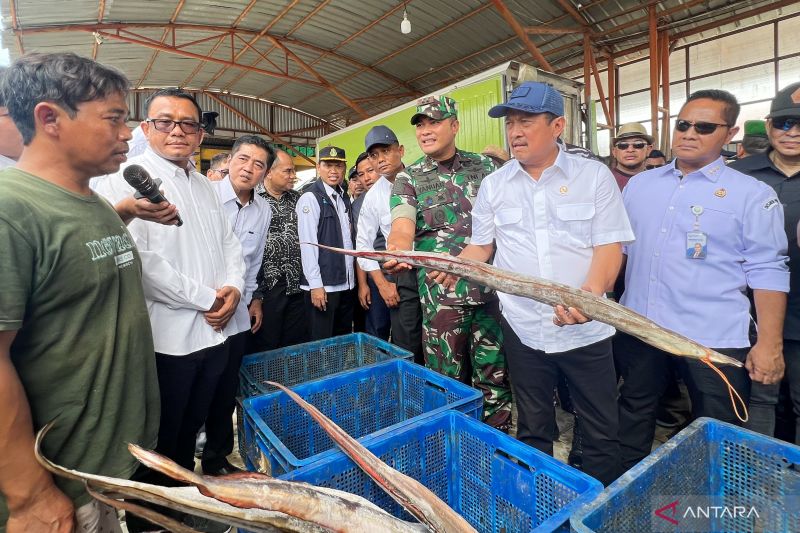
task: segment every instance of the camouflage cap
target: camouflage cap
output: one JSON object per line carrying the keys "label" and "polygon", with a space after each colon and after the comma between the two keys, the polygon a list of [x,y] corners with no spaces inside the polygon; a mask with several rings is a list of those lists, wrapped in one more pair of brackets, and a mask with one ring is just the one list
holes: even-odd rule
{"label": "camouflage cap", "polygon": [[333,161],[346,162],[346,155],[344,150],[338,147],[332,146],[327,146],[318,151],[318,161]]}
{"label": "camouflage cap", "polygon": [[744,124],[744,135],[751,137],[767,137],[766,124],[764,120],[747,120]]}
{"label": "camouflage cap", "polygon": [[417,101],[416,113],[411,117],[411,124],[415,125],[421,117],[428,117],[435,120],[441,120],[451,117],[457,117],[457,110],[456,101],[449,97],[445,96],[426,96]]}

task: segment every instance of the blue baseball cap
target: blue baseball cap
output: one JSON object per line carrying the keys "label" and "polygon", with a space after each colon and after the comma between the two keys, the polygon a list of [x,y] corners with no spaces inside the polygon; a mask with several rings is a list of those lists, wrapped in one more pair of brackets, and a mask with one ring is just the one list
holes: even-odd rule
{"label": "blue baseball cap", "polygon": [[499,118],[504,116],[511,110],[519,111],[536,114],[548,112],[558,116],[564,116],[564,103],[562,95],[553,87],[545,82],[524,82],[513,90],[507,102],[492,107],[487,114],[492,118]]}
{"label": "blue baseball cap", "polygon": [[399,142],[395,134],[391,129],[384,125],[378,125],[369,130],[369,131],[365,137],[365,149],[367,153],[374,145],[391,145]]}

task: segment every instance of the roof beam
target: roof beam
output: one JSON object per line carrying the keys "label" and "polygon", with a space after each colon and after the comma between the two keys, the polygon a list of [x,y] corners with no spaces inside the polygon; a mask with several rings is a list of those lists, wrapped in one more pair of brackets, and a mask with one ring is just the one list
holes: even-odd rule
{"label": "roof beam", "polygon": [[492,0],[492,3],[506,22],[512,28],[514,32],[521,41],[526,49],[542,68],[550,72],[554,70],[552,66],[528,36],[525,30],[502,0]]}
{"label": "roof beam", "polygon": [[9,0],[10,12],[11,17],[12,21],[12,28],[15,34],[16,45],[20,55],[24,55],[25,51],[22,41],[22,36],[19,32],[20,28],[16,7],[16,0]]}
{"label": "roof beam", "polygon": [[313,165],[317,163],[301,152],[289,142],[277,134],[271,132],[266,128],[229,103],[224,100],[218,95],[211,92],[203,91],[203,93],[226,109],[233,113],[268,137],[274,142],[277,142],[286,146],[298,156],[304,159]]}
{"label": "roof beam", "polygon": [[295,54],[276,38],[271,36],[266,36],[273,44],[273,45],[283,50],[286,55],[290,57],[304,69],[308,73],[318,79],[321,84],[329,91],[333,93],[350,107],[356,111],[363,119],[369,116],[360,105],[349,98]]}
{"label": "roof beam", "polygon": [[[289,30],[284,37],[288,37],[298,29],[330,2],[330,0],[325,0],[319,4],[309,13],[299,21]],[[225,86],[226,89],[240,80],[247,72],[241,72]],[[262,57],[266,57],[276,48],[273,44]],[[251,64],[252,66],[256,66],[262,59],[256,58]],[[254,44],[263,36],[259,34],[250,44]],[[274,25],[274,21],[267,26],[270,28]],[[286,72],[288,75],[288,64],[287,66]]]}
{"label": "roof beam", "polygon": [[[106,0],[99,0],[98,7],[97,23],[102,23],[105,15]],[[92,53],[92,59],[95,60],[97,59],[97,53],[99,48],[99,44],[96,39],[93,44]]]}
{"label": "roof beam", "polygon": [[583,15],[579,13],[571,3],[570,0],[557,0],[557,2],[567,13],[575,22],[582,26],[587,26],[587,22]]}
{"label": "roof beam", "polygon": [[[149,74],[156,59],[159,53],[157,48],[153,53],[142,75],[136,84],[136,87],[140,87]],[[169,21],[171,25],[174,22],[185,4],[185,0],[179,0],[178,4],[177,4]],[[169,33],[169,28],[165,28],[161,39],[161,43],[163,45]]]}
{"label": "roof beam", "polygon": [[562,35],[567,34],[584,33],[584,29],[579,27],[561,27],[539,26],[524,27],[524,31],[528,34]]}
{"label": "roof beam", "polygon": [[[288,4],[287,4],[281,12],[268,24],[249,41],[249,44],[253,45],[264,35],[287,13],[297,4],[299,0],[293,0]],[[227,67],[223,67],[205,84],[205,88],[209,87],[227,71]],[[246,51],[243,49],[235,56],[234,61],[235,61]]]}
{"label": "roof beam", "polygon": [[[217,58],[194,53],[167,45],[145,40],[128,37],[119,33],[112,33],[105,31],[96,32],[105,38],[117,40],[153,49],[157,51],[171,53],[177,55],[243,69],[270,77],[282,79],[286,79],[314,86],[321,86],[322,84],[313,80],[294,77],[281,73],[274,72]],[[85,31],[92,31],[87,29]]]}
{"label": "roof beam", "polygon": [[[406,5],[402,3],[399,3],[388,11],[345,39],[330,50],[320,50],[320,56],[309,64],[312,66],[315,65],[325,58],[338,50],[384,20],[398,11]],[[387,74],[383,76],[388,80],[410,91],[414,91],[409,83]],[[272,93],[280,89],[284,84],[283,82],[269,91],[262,93],[261,97],[267,97]],[[354,61],[358,68],[362,69],[365,65],[359,63]],[[380,74],[383,72],[376,69],[371,69],[376,73]],[[359,70],[358,73],[364,72]]]}

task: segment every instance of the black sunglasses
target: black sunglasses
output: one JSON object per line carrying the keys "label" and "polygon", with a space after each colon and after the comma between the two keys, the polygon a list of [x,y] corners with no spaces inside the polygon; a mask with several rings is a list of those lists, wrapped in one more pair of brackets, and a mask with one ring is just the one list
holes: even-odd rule
{"label": "black sunglasses", "polygon": [[628,142],[619,142],[615,144],[615,148],[622,150],[627,150],[631,146],[638,150],[644,149],[648,145],[644,142],[626,143]]}
{"label": "black sunglasses", "polygon": [[675,129],[680,132],[687,132],[692,126],[699,135],[708,135],[713,133],[720,127],[731,127],[727,124],[721,124],[706,122],[693,122],[681,119],[677,119],[675,126]]}
{"label": "black sunglasses", "polygon": [[779,129],[784,131],[788,131],[796,126],[800,126],[800,117],[773,117],[771,120],[772,128]]}
{"label": "black sunglasses", "polygon": [[665,165],[661,164],[648,164],[644,167],[648,170],[656,168],[659,168]]}

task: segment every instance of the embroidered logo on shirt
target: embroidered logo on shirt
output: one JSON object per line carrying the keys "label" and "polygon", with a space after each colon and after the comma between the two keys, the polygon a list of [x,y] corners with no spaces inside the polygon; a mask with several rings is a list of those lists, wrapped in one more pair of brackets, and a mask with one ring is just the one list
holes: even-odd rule
{"label": "embroidered logo on shirt", "polygon": [[727,194],[727,193],[726,189],[722,188],[720,188],[714,192],[714,195],[719,198],[724,198]]}
{"label": "embroidered logo on shirt", "polygon": [[562,185],[559,189],[559,193],[562,195],[566,195],[568,191],[568,187],[564,185]]}
{"label": "embroidered logo on shirt", "polygon": [[773,198],[769,200],[763,205],[763,210],[770,210],[776,206],[777,204],[778,206],[779,201],[777,198]]}
{"label": "embroidered logo on shirt", "polygon": [[306,214],[310,212],[310,208],[308,206],[304,206],[303,209],[303,213],[307,213]]}

